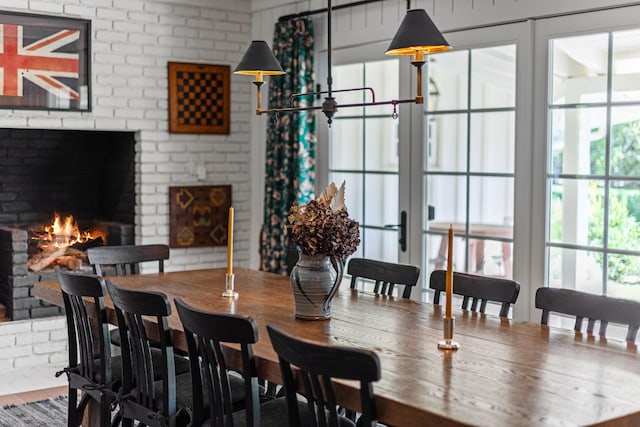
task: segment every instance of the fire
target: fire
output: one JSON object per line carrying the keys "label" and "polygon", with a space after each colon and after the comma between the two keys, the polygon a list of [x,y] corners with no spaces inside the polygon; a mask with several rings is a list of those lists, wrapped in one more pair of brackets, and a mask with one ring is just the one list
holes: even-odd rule
{"label": "fire", "polygon": [[42,244],[42,248],[50,247],[54,247],[58,248],[71,246],[78,243],[84,243],[93,239],[90,231],[81,232],[72,215],[68,216],[62,221],[58,213],[56,213],[52,225],[44,227],[45,237],[41,236],[39,240],[48,242],[48,244]]}

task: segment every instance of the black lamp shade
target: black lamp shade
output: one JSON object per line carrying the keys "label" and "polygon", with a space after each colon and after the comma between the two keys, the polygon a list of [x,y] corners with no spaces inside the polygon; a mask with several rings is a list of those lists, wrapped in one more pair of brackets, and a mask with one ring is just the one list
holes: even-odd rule
{"label": "black lamp shade", "polygon": [[254,75],[258,74],[260,72],[264,75],[282,75],[284,72],[268,45],[265,41],[252,41],[249,47],[241,59],[234,71],[235,74]]}
{"label": "black lamp shade", "polygon": [[387,50],[385,54],[392,55],[412,55],[419,51],[425,53],[431,53],[445,51],[452,48],[429,17],[424,9],[410,9],[406,14],[397,32]]}

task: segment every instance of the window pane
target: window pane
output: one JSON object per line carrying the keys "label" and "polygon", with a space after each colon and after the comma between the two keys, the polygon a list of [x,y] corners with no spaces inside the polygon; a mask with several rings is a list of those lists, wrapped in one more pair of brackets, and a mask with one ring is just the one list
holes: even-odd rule
{"label": "window pane", "polygon": [[515,129],[515,112],[495,112],[493,113],[472,113],[470,127],[470,172],[514,173]]}
{"label": "window pane", "polygon": [[383,175],[365,174],[365,224],[375,226],[383,226],[389,224],[398,224],[399,220],[398,209],[398,175]]}
{"label": "window pane", "polygon": [[610,174],[617,176],[640,176],[640,107],[636,106],[634,107],[622,107],[612,108],[611,113],[611,145]]}
{"label": "window pane", "polygon": [[398,171],[399,166],[398,149],[398,121],[387,118],[369,118],[366,120],[365,157],[365,167],[368,170],[385,171]]}
{"label": "window pane", "polygon": [[486,235],[497,237],[511,237],[512,231],[513,215],[514,207],[513,203],[514,191],[514,178],[492,177],[482,177],[470,176],[469,201],[469,216],[472,227],[477,227],[479,232]]}
{"label": "window pane", "polygon": [[427,145],[428,149],[424,150],[425,154],[425,170],[436,171],[444,171],[459,172],[467,170],[467,114],[444,114],[435,116],[428,116],[427,121]]}
{"label": "window pane", "polygon": [[[640,183],[636,181],[612,181],[610,184],[608,230],[608,246],[612,249],[620,249],[640,251]],[[601,200],[596,200],[596,203],[601,203]]]}
{"label": "window pane", "polygon": [[436,111],[449,110],[466,109],[468,105],[467,99],[468,95],[468,52],[463,50],[429,55],[428,71],[429,79],[429,90],[438,93],[437,97],[431,96],[430,102],[426,104],[426,108]]}
{"label": "window pane", "polygon": [[516,49],[515,45],[510,45],[471,50],[471,60],[473,71],[471,78],[471,108],[488,108],[515,107],[515,57]]}
{"label": "window pane", "polygon": [[[469,250],[469,271],[476,274],[494,276],[499,277],[512,278],[512,261],[511,257],[512,249],[512,243],[487,239],[470,239]],[[471,234],[477,234],[473,226],[470,231]],[[512,230],[510,230],[507,236],[512,237]]]}
{"label": "window pane", "polygon": [[597,174],[601,175],[605,173],[606,147],[606,108],[579,108],[577,109],[556,109],[552,110],[551,150],[550,173],[556,174],[560,173],[569,174]]}
{"label": "window pane", "polygon": [[[394,99],[399,99],[399,63],[397,59],[372,62],[365,63],[365,86],[372,88],[375,92],[375,101],[386,101]],[[389,117],[393,111],[392,105],[384,105],[382,106],[371,106],[365,108],[365,115],[385,115]],[[364,95],[367,102],[373,101],[371,94],[368,90]]]}
{"label": "window pane", "polygon": [[603,247],[604,213],[603,197],[604,193],[603,181],[565,179],[563,180],[553,180],[550,185],[550,195],[551,193],[549,224],[549,241],[570,244],[588,245],[598,247]]}
{"label": "window pane", "polygon": [[559,248],[549,248],[548,254],[549,278],[549,287],[575,289],[596,294],[602,294],[603,290],[602,275],[603,264],[602,263],[602,254],[597,252]]}
{"label": "window pane", "polygon": [[[466,219],[466,181],[465,177],[458,176],[436,175],[429,175],[425,177],[425,199],[428,205],[434,206],[434,221],[438,223],[443,224],[448,228],[448,225],[452,223],[464,223]],[[424,222],[425,229],[429,229],[428,215],[425,215]],[[425,213],[427,208],[425,205]]]}
{"label": "window pane", "polygon": [[398,262],[398,232],[394,230],[387,230],[367,229],[365,228],[363,233],[361,246],[363,249],[363,257],[390,262]]}
{"label": "window pane", "polygon": [[[364,84],[364,64],[347,64],[333,67],[333,89],[341,89],[362,88]],[[337,92],[333,94],[338,105],[342,104],[361,103],[365,101],[365,93],[361,91],[351,91],[349,92]],[[347,110],[342,111],[343,115],[354,116],[359,116],[363,115],[364,107],[352,107]],[[324,100],[325,93],[322,97]],[[327,90],[325,86],[323,90]]]}
{"label": "window pane", "polygon": [[339,187],[343,181],[346,182],[345,201],[350,217],[362,224],[363,220],[363,193],[363,178],[361,174],[348,173],[330,172],[329,175],[329,182],[334,182]]}
{"label": "window pane", "polygon": [[607,285],[607,296],[623,298],[640,301],[640,257],[636,256],[619,255],[611,254],[608,256]]}
{"label": "window pane", "polygon": [[352,119],[341,119],[334,120],[331,130],[332,136],[330,147],[330,156],[329,169],[354,170],[361,170],[363,166],[362,154],[364,137],[363,132],[364,121],[358,118]]}
{"label": "window pane", "polygon": [[613,33],[613,54],[612,99],[615,101],[636,101],[640,100],[640,79],[637,77],[640,72],[640,30],[633,30],[629,31],[622,31]]}
{"label": "window pane", "polygon": [[566,104],[596,102],[604,102],[607,98],[607,71],[608,33],[556,39],[550,42],[553,59],[552,104]]}

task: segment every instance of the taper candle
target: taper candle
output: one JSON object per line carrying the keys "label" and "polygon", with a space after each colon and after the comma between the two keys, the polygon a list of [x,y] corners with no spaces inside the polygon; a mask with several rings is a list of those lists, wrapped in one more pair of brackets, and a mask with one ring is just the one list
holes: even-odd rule
{"label": "taper candle", "polygon": [[234,213],[234,208],[230,206],[229,210],[228,227],[228,245],[227,268],[227,274],[229,275],[233,274],[233,235]]}
{"label": "taper candle", "polygon": [[453,270],[452,266],[453,256],[453,239],[454,233],[453,228],[454,227],[450,226],[448,232],[448,250],[447,259],[446,282],[446,309],[445,316],[448,320],[452,318],[452,304],[453,282]]}

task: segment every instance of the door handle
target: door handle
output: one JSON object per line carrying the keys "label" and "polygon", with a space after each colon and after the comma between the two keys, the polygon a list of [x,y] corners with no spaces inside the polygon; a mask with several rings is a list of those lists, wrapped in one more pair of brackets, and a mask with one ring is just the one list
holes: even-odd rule
{"label": "door handle", "polygon": [[400,224],[388,224],[384,226],[389,228],[393,227],[397,227],[400,234],[399,242],[401,251],[406,253],[407,247],[407,215],[406,211],[402,211],[400,217]]}

